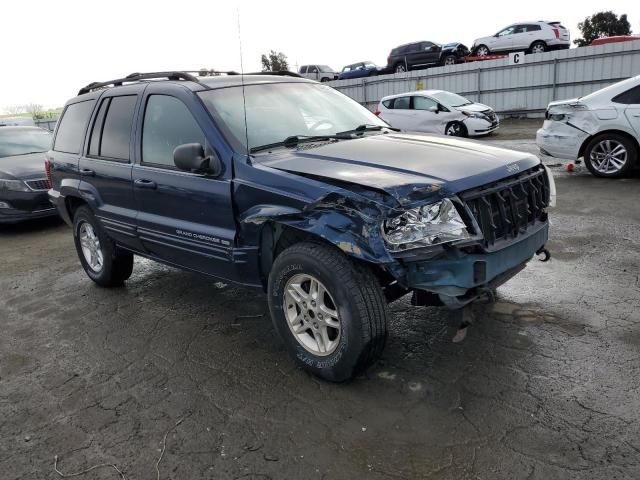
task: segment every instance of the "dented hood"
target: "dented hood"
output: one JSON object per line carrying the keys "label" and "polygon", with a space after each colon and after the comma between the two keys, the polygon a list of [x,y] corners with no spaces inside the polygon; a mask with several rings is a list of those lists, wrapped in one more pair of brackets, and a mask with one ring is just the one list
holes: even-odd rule
{"label": "dented hood", "polygon": [[303,143],[301,150],[279,150],[271,154],[261,155],[257,160],[263,165],[289,172],[331,179],[386,191],[403,203],[409,192],[423,191],[426,195],[438,191],[442,194],[452,194],[505,178],[537,165],[540,161],[534,155],[490,146],[478,142],[450,137],[419,134],[402,134],[398,133],[370,136],[358,139],[334,142],[311,148]]}

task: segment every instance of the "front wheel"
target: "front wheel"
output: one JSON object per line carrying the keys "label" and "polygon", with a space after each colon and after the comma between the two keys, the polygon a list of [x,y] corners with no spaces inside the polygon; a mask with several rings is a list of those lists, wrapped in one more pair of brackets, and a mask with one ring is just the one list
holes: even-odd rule
{"label": "front wheel", "polygon": [[445,135],[449,136],[466,137],[468,136],[468,132],[465,125],[462,122],[456,121],[448,123],[445,129]]}
{"label": "front wheel", "polygon": [[455,65],[456,63],[456,57],[453,55],[448,55],[444,57],[442,61],[442,65],[446,66]]}
{"label": "front wheel", "polygon": [[487,56],[490,54],[490,51],[488,47],[484,45],[481,45],[477,47],[475,51],[476,56],[482,57]]}
{"label": "front wheel", "polygon": [[624,136],[612,133],[605,133],[592,139],[585,148],[584,157],[585,164],[592,174],[599,177],[609,177],[611,178],[623,176],[633,169],[637,161],[638,153],[635,145],[631,140]]}
{"label": "front wheel", "polygon": [[86,206],[82,206],[75,212],[73,225],[74,241],[81,264],[87,275],[97,284],[106,287],[120,286],[130,277],[133,267],[133,254],[117,247],[114,243],[104,232],[90,209]]}
{"label": "front wheel", "polygon": [[376,277],[368,267],[354,262],[341,252],[331,247],[305,241],[289,247],[276,258],[269,276],[268,289],[268,301],[274,327],[289,353],[301,367],[326,380],[337,382],[349,380],[370,365],[380,356],[385,344],[387,332],[387,307],[384,295]]}

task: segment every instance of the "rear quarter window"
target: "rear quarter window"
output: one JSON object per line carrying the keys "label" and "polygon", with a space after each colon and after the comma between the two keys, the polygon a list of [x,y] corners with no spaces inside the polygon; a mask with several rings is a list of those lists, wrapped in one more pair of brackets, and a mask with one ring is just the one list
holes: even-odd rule
{"label": "rear quarter window", "polygon": [[613,102],[623,104],[640,104],[640,85],[638,85],[616,96],[612,100]]}
{"label": "rear quarter window", "polygon": [[385,108],[392,109],[393,107],[393,99],[389,99],[391,100],[386,100],[382,102],[382,103]]}
{"label": "rear quarter window", "polygon": [[82,146],[86,129],[95,101],[93,100],[89,100],[72,104],[67,106],[60,121],[54,142],[53,150],[66,153],[76,154],[80,153]]}

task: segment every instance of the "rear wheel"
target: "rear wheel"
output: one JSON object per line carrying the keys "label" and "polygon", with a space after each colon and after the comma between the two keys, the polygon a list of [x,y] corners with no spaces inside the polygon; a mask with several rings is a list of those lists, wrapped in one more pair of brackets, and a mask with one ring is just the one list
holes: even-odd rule
{"label": "rear wheel", "polygon": [[368,267],[355,263],[340,251],[328,246],[307,242],[295,244],[285,250],[276,258],[269,276],[268,298],[273,324],[289,353],[301,367],[326,380],[337,382],[348,380],[370,365],[380,356],[385,344],[387,332],[387,307],[384,295],[376,277]]}
{"label": "rear wheel", "polygon": [[322,77],[321,79],[321,83],[327,82],[331,80],[327,77]]}
{"label": "rear wheel", "polygon": [[584,158],[585,164],[592,174],[599,177],[611,177],[611,178],[623,176],[633,169],[637,161],[638,153],[636,145],[629,138],[613,133],[607,133],[597,136],[591,140],[585,149]]}
{"label": "rear wheel", "polygon": [[530,49],[531,53],[541,53],[545,52],[547,47],[544,41],[536,41],[531,45]]}
{"label": "rear wheel", "polygon": [[395,65],[394,70],[395,73],[402,73],[406,72],[406,67],[404,63],[399,63]]}
{"label": "rear wheel", "polygon": [[113,241],[103,231],[89,207],[83,206],[76,209],[73,226],[74,240],[79,259],[87,275],[96,283],[105,287],[109,287],[122,285],[124,281],[130,277],[133,267],[133,254],[117,247]]}
{"label": "rear wheel", "polygon": [[448,123],[445,129],[445,135],[451,136],[466,137],[468,136],[468,132],[466,127],[463,123],[458,121]]}
{"label": "rear wheel", "polygon": [[490,53],[490,51],[486,45],[480,45],[476,48],[475,52],[476,56],[488,56]]}

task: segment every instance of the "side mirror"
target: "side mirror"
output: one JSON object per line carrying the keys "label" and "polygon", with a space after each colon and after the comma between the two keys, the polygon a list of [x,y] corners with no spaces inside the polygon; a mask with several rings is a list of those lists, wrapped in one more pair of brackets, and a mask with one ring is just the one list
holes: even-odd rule
{"label": "side mirror", "polygon": [[205,156],[204,147],[199,143],[189,143],[177,146],[174,150],[173,154],[175,166],[181,170],[193,172],[205,172],[214,176],[218,176],[222,170],[222,164],[218,156],[213,152],[209,155]]}
{"label": "side mirror", "polygon": [[430,106],[428,110],[433,113],[439,114],[439,107],[437,106]]}

